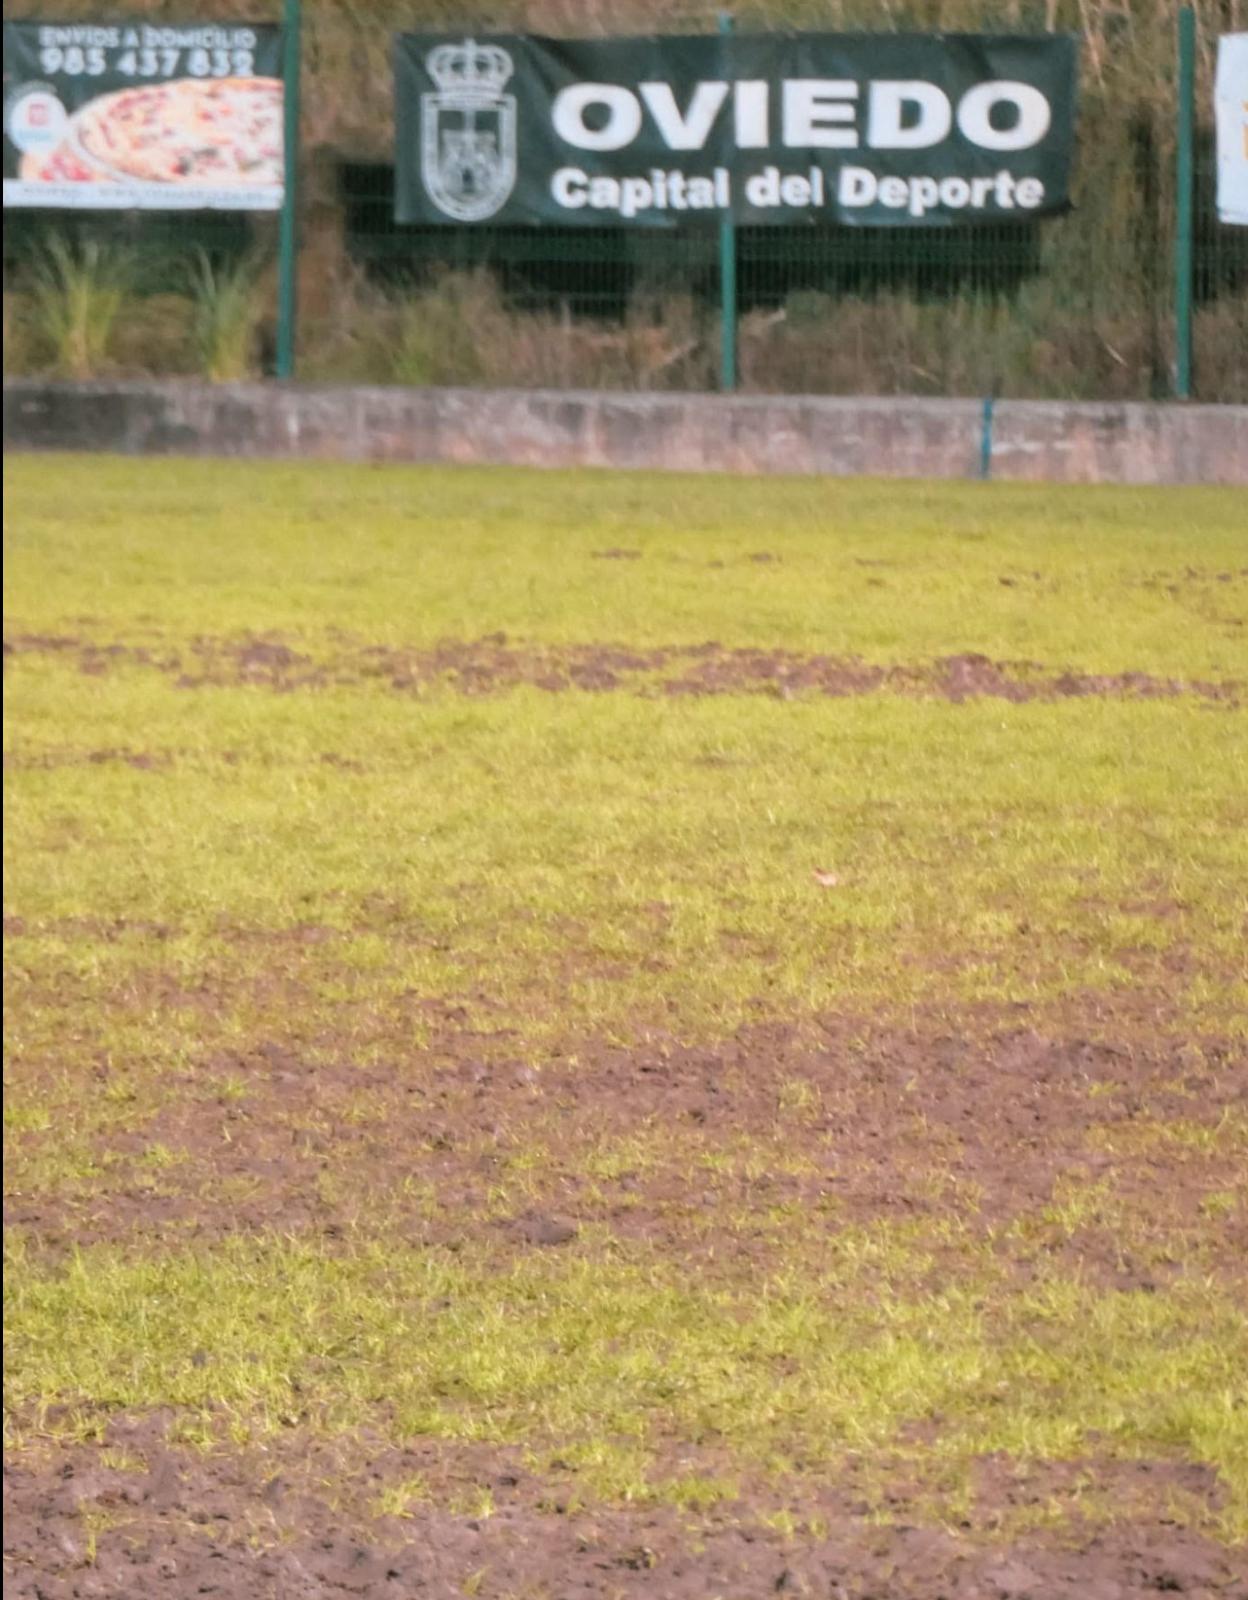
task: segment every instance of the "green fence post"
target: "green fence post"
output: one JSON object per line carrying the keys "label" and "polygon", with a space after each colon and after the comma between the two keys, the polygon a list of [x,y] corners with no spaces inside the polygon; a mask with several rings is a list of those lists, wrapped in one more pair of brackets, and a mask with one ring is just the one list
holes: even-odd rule
{"label": "green fence post", "polygon": [[983,398],[981,411],[980,476],[985,481],[990,480],[992,473],[993,444],[995,409],[995,392]]}
{"label": "green fence post", "polygon": [[[725,392],[733,392],[737,386],[737,270],[735,225],[731,213],[721,220],[719,242],[721,310],[721,389]],[[734,20],[730,12],[721,12],[717,21],[720,34],[726,36],[733,32]]]}
{"label": "green fence post", "polygon": [[1175,301],[1176,338],[1175,393],[1178,399],[1191,399],[1192,388],[1193,211],[1194,93],[1195,59],[1195,14],[1191,5],[1180,8],[1178,19],[1178,95]]}
{"label": "green fence post", "polygon": [[289,380],[294,373],[297,284],[297,233],[300,77],[301,73],[301,0],[284,0],[284,41],[283,64],[284,94],[284,193],[280,219],[279,246],[279,298],[276,361],[276,377]]}

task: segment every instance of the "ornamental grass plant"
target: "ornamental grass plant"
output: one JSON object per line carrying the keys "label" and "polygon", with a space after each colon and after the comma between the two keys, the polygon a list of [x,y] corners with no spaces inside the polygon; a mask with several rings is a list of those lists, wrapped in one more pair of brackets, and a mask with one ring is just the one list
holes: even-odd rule
{"label": "ornamental grass plant", "polygon": [[106,368],[118,323],[133,288],[135,273],[134,256],[124,248],[89,239],[74,243],[55,233],[48,233],[33,253],[27,270],[28,294],[26,305],[29,338],[43,360],[57,375],[80,381],[100,376]]}

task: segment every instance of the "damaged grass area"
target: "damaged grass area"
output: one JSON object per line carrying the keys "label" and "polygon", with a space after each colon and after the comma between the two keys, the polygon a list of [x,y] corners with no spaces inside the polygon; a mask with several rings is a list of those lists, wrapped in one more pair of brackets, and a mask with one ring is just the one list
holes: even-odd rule
{"label": "damaged grass area", "polygon": [[[7,857],[14,983],[56,971],[77,996],[79,1024],[109,1049],[108,1017],[154,967],[233,1010],[261,977],[294,985],[309,1001],[386,1008],[411,993],[458,1000],[481,1028],[622,1036],[640,1024],[684,1034],[725,1032],[761,1016],[976,1000],[1043,1004],[1076,992],[1118,993],[1156,984],[1176,1010],[1214,1029],[1242,1024],[1244,883],[1248,881],[1247,743],[1240,714],[1166,702],[926,705],[891,696],[784,704],[733,694],[688,703],[520,691],[468,703],[452,690],[396,705],[382,690],[340,689],[276,697],[220,688],[185,696],[162,680],[125,672],[90,681],[55,663],[22,658],[10,671],[11,755]],[[153,761],[65,761],[63,752],[138,748]],[[152,1017],[157,1036],[180,1027],[178,1016]]]}
{"label": "damaged grass area", "polygon": [[950,1475],[968,1482],[972,1462],[995,1451],[1026,1459],[1197,1459],[1219,1473],[1224,1533],[1248,1535],[1248,1456],[1238,1391],[1248,1354],[1248,1318],[1223,1293],[1191,1281],[1160,1293],[1100,1294],[1057,1274],[1019,1291],[989,1258],[969,1251],[956,1280],[938,1294],[915,1295],[907,1280],[916,1267],[914,1243],[880,1233],[866,1253],[853,1231],[828,1238],[820,1270],[788,1272],[781,1252],[764,1284],[689,1282],[646,1252],[588,1248],[515,1260],[378,1245],[338,1252],[292,1242],[229,1241],[214,1251],[139,1257],[97,1248],[52,1271],[15,1257],[8,1391],[29,1417],[31,1396],[57,1396],[59,1424],[34,1414],[34,1427],[76,1433],[110,1414],[174,1407],[185,1435],[243,1445],[296,1426],[327,1434],[369,1427],[393,1444],[424,1437],[522,1447],[533,1460],[570,1475],[575,1495],[588,1501],[664,1499],[663,1464],[684,1451],[711,1499],[736,1497],[741,1479],[762,1475],[800,1494],[804,1478],[822,1480],[847,1456],[888,1453],[948,1490]]}
{"label": "damaged grass area", "polygon": [[[27,459],[10,465],[5,864],[8,1405],[28,1568],[114,1559],[125,1591],[131,1517],[164,1516],[162,1450],[245,1522],[274,1470],[305,1487],[282,1538],[302,1562],[339,1497],[359,1526],[438,1523],[450,1592],[557,1593],[608,1513],[626,1520],[598,1594],[643,1593],[659,1536],[628,1517],[670,1511],[677,1545],[720,1516],[790,1550],[885,1533],[897,1594],[930,1599],[903,1524],[955,1526],[1009,1544],[1025,1526],[1074,1540],[1086,1519],[1189,1530],[1224,1547],[1248,1536],[1245,1285],[1248,1062],[1245,550],[1232,494],[701,480]],[[468,1548],[491,1514],[525,1516],[535,1549],[567,1518],[564,1566],[502,1575],[516,1541],[504,1530],[488,1561]],[[1156,1557],[1154,1588],[1222,1567],[1195,1546]],[[671,1595],[730,1592],[737,1547],[704,1582]],[[819,1555],[822,1592],[872,1592]],[[153,1481],[127,1500],[127,1449]],[[1100,1574],[1127,1584],[1130,1550]],[[775,1592],[788,1565],[740,1592]]]}

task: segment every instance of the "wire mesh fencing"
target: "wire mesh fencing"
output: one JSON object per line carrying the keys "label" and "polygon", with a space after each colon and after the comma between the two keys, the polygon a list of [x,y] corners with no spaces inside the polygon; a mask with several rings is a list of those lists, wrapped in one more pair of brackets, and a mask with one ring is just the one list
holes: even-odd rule
{"label": "wire mesh fencing", "polygon": [[[819,225],[735,229],[736,381],[747,391],[1131,399],[1167,398],[1176,387],[1177,60],[1173,5],[1153,0],[1143,22],[1138,6],[1018,0],[1005,20],[1012,30],[1072,27],[1081,34],[1081,93],[1073,209],[1058,219],[907,228]],[[526,387],[698,390],[720,383],[725,284],[716,223],[670,229],[407,226],[396,222],[389,36],[401,27],[532,26],[577,33],[599,10],[518,0],[481,19],[419,0],[363,12],[338,0],[304,7],[296,376],[311,381]],[[5,372],[259,375],[272,370],[277,340],[277,219],[247,215],[7,211],[5,223]],[[1219,31],[1247,21],[1238,0],[1199,7],[1192,243],[1192,395],[1200,400],[1248,403],[1248,229],[1217,222],[1211,54]],[[824,28],[879,20],[877,8],[778,0],[743,14],[741,24]],[[1003,25],[1000,8],[908,1],[888,9],[890,28]],[[636,0],[613,9],[609,28],[708,29],[711,9]],[[262,11],[244,0],[220,0],[213,10]]]}

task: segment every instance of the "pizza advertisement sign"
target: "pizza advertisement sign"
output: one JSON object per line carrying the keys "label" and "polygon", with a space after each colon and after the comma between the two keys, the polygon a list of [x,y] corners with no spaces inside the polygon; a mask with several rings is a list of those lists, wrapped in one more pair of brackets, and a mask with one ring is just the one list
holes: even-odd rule
{"label": "pizza advertisement sign", "polygon": [[5,208],[277,211],[283,203],[282,28],[265,24],[44,23],[3,22],[3,201]]}

